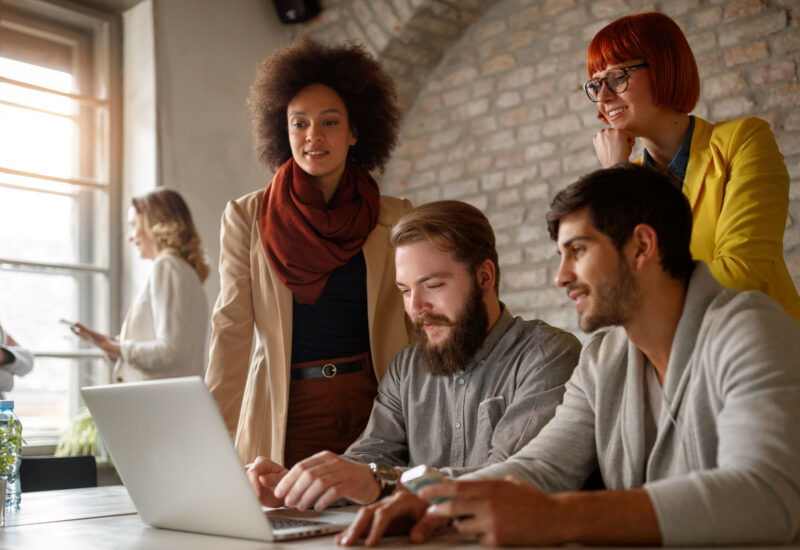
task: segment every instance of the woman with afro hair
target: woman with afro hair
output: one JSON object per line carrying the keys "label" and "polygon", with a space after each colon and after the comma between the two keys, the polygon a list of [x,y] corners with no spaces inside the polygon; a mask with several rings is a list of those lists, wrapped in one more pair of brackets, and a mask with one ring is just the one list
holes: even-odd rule
{"label": "woman with afro hair", "polygon": [[390,228],[412,205],[407,201],[381,195],[370,170],[384,167],[395,144],[400,117],[393,80],[375,60],[356,44],[327,47],[305,37],[267,57],[261,64],[249,96],[257,151],[262,165],[277,172],[267,186],[229,203],[222,217],[220,266],[221,290],[213,313],[210,355],[206,381],[232,435],[241,460],[247,464],[260,454],[288,467],[322,449],[342,453],[366,427],[380,379],[394,355],[410,341],[413,331],[405,321],[402,298],[395,285],[394,258],[389,245]]}

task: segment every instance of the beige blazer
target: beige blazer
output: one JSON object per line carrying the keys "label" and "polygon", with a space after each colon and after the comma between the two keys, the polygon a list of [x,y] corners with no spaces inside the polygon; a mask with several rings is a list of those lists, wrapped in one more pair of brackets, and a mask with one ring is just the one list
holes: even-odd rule
{"label": "beige blazer", "polygon": [[[292,294],[273,270],[263,247],[259,223],[259,212],[263,189],[229,202],[222,217],[220,264],[221,290],[212,315],[212,333],[206,382],[235,440],[236,451],[245,465],[261,454],[282,465],[287,418],[293,302]],[[367,294],[371,352],[376,375],[379,381],[385,373],[390,360],[411,341],[412,331],[405,318],[402,298],[395,285],[394,257],[388,244],[391,226],[412,207],[410,201],[382,196],[378,223],[363,245],[367,276]]]}

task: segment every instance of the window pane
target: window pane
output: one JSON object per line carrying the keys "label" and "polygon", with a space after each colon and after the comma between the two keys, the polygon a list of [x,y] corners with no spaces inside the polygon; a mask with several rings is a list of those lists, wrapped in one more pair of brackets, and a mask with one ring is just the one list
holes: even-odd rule
{"label": "window pane", "polygon": [[[110,217],[110,190],[72,182],[61,182],[0,172],[0,288],[0,320],[11,335],[37,355],[32,373],[18,378],[8,398],[16,399],[27,441],[60,432],[80,403],[80,386],[110,382],[110,365],[101,357],[69,357],[76,355],[97,355],[99,350],[79,340],[59,318],[80,321],[104,333],[116,334],[120,327],[109,327],[109,274],[47,267],[47,264],[85,264],[104,270],[109,267],[110,245]],[[76,13],[65,13],[46,21],[34,9],[13,33],[1,33],[0,74],[26,85],[0,84],[0,167],[71,180],[87,180],[104,185],[109,184],[109,157],[110,115],[108,103],[91,99],[77,101],[57,94],[79,94],[80,85],[89,90],[107,80],[109,38],[105,31],[106,18],[96,19]],[[28,89],[25,85],[41,86],[56,93]],[[16,266],[14,260],[44,265]],[[58,53],[58,63],[53,63],[53,52]]]}
{"label": "window pane", "polygon": [[44,194],[0,187],[0,203],[9,206],[0,221],[0,257],[55,263],[76,262],[76,224],[74,218],[75,209],[74,198],[70,196]]}
{"label": "window pane", "polygon": [[[0,104],[0,166],[19,170],[63,177],[70,177],[74,175],[75,150],[73,150],[77,129],[75,120]],[[0,57],[0,73],[9,78],[65,92],[71,91],[73,79],[71,74]],[[0,99],[21,103],[59,112],[69,112],[70,106],[70,100],[44,93],[6,84],[0,87]]]}
{"label": "window pane", "polygon": [[29,444],[34,436],[56,438],[66,427],[70,418],[81,404],[78,397],[80,387],[89,385],[110,383],[111,365],[104,359],[75,359],[37,358],[33,371],[26,376],[16,378],[14,389],[7,393],[7,399],[15,400],[15,409],[21,420],[23,427],[23,435]]}
{"label": "window pane", "polygon": [[[0,218],[0,257],[4,258],[49,263],[73,263],[90,264],[104,267],[108,266],[108,200],[106,191],[62,185],[64,192],[57,194],[30,191],[0,186],[0,204],[9,206]],[[0,174],[0,183],[9,182],[15,179],[31,180],[31,178],[7,178]],[[49,185],[40,182],[39,188],[58,188],[60,185]]]}
{"label": "window pane", "polygon": [[0,165],[12,169],[60,177],[71,177],[76,174],[73,168],[74,153],[73,145],[77,124],[72,120],[4,105],[0,105],[0,161]]}
{"label": "window pane", "polygon": [[6,58],[0,57],[0,72],[8,78],[67,93],[72,91],[74,79],[70,73],[51,69],[27,63]]}
{"label": "window pane", "polygon": [[[3,327],[22,345],[36,352],[55,351],[63,352],[76,350],[85,346],[69,330],[67,326],[58,322],[61,318],[83,322],[102,332],[108,332],[108,319],[92,318],[92,310],[107,310],[107,284],[104,276],[95,274],[66,275],[46,273],[33,273],[16,270],[0,270],[0,311]],[[36,366],[32,374],[38,372]],[[85,303],[79,302],[82,296]],[[96,303],[92,305],[89,299]]]}
{"label": "window pane", "polygon": [[76,186],[71,184],[37,178],[11,174],[0,172],[0,185],[26,189],[37,190],[61,194],[67,194],[74,193]]}
{"label": "window pane", "polygon": [[69,417],[69,403],[68,396],[73,365],[78,361],[59,359],[37,358],[32,372],[23,377],[16,377],[13,390],[7,393],[7,399],[15,400],[15,410],[19,416],[23,426],[23,435],[36,432],[60,432],[65,428]]}
{"label": "window pane", "polygon": [[47,93],[33,90],[6,83],[0,83],[0,100],[7,101],[15,103],[66,115],[74,115],[77,107],[77,102],[68,98]]}

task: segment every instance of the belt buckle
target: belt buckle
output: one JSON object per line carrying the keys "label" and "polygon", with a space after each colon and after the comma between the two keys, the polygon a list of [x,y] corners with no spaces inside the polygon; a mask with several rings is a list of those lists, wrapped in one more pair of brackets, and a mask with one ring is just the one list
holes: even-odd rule
{"label": "belt buckle", "polygon": [[331,363],[327,363],[322,367],[321,371],[322,375],[326,378],[331,378],[335,377],[337,373],[337,369],[335,365]]}

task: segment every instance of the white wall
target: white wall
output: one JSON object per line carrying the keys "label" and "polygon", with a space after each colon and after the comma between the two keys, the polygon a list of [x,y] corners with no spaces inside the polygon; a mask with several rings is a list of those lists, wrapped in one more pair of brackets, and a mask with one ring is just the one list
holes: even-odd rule
{"label": "white wall", "polygon": [[[156,99],[155,74],[154,35],[151,0],[145,0],[123,14],[123,63],[124,71],[123,94],[123,161],[122,165],[123,181],[121,219],[123,240],[127,238],[126,216],[131,197],[145,193],[155,188],[157,180]],[[138,259],[138,252],[124,240],[121,244],[123,265],[121,287],[123,296],[121,301],[122,309],[120,314],[123,318],[132,298],[138,288],[143,285],[150,268]],[[115,331],[121,327],[114,326]]]}
{"label": "white wall", "polygon": [[[268,54],[291,40],[292,29],[280,23],[272,3],[264,0],[146,0],[127,12],[145,8],[141,4],[150,4],[154,24],[156,105],[157,181],[150,184],[175,188],[187,200],[212,265],[212,273],[205,285],[209,303],[213,304],[219,290],[218,271],[220,217],[227,201],[266,185],[272,175],[263,171],[255,161],[246,98],[258,64]],[[128,49],[147,51],[145,30],[141,36],[125,36],[126,60],[133,54]],[[124,313],[135,291],[135,286],[125,288]],[[126,80],[139,77],[139,68],[126,66]],[[127,180],[127,175],[133,172],[126,169],[125,190],[137,188],[141,182]],[[126,119],[137,105],[125,101]],[[137,272],[130,260],[123,268],[126,273]],[[126,158],[126,164],[139,162],[142,158]],[[126,130],[126,152],[132,138]]]}

